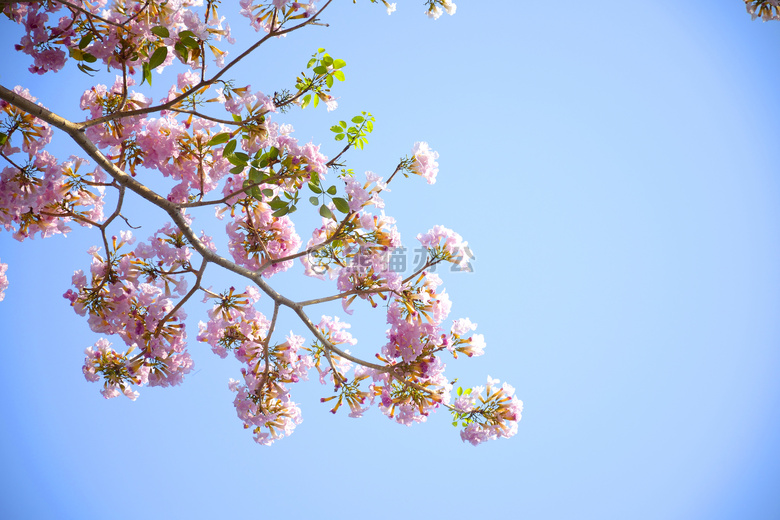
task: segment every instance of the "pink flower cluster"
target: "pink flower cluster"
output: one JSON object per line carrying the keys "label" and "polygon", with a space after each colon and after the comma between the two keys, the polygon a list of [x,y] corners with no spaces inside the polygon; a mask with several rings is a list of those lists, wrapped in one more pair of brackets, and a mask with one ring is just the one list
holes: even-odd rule
{"label": "pink flower cluster", "polygon": [[295,231],[293,221],[287,216],[276,217],[272,215],[273,211],[265,202],[242,206],[240,211],[235,211],[233,217],[226,227],[229,251],[236,263],[254,271],[262,270],[263,276],[268,277],[288,269],[293,265],[293,260],[279,260],[297,252],[301,244],[300,238]]}
{"label": "pink flower cluster", "polygon": [[133,401],[139,396],[138,392],[133,390],[131,384],[141,386],[148,383],[150,369],[148,365],[131,361],[128,357],[130,350],[125,354],[120,354],[111,348],[111,343],[101,337],[93,347],[89,347],[85,350],[86,358],[82,370],[86,379],[91,382],[98,382],[103,376],[104,384],[101,394],[107,399],[123,394]]}
{"label": "pink flower cluster", "polygon": [[[49,15],[59,12],[64,5],[56,2],[19,2],[4,6],[4,10],[12,20],[25,26],[26,33],[15,48],[33,57],[34,63],[29,69],[33,73],[41,74],[58,71],[65,65],[68,55],[80,61],[86,53],[111,68],[121,69],[123,63],[129,67],[129,72],[133,73],[150,57],[139,53],[135,59],[127,56],[126,49],[146,49],[151,45],[153,50],[162,47],[168,47],[167,59],[161,66],[172,64],[175,55],[174,46],[181,38],[178,34],[186,30],[193,32],[197,38],[205,42],[220,41],[223,37],[233,44],[229,26],[223,26],[224,18],[216,15],[208,17],[208,22],[203,22],[200,15],[190,9],[203,3],[199,0],[170,0],[162,4],[145,2],[125,2],[123,12],[116,9],[106,9],[107,0],[92,1],[72,0],[79,10],[68,8],[55,24],[49,24]],[[219,49],[208,43],[218,65],[223,63],[227,52]],[[150,31],[157,26],[169,28],[169,37],[161,38]],[[90,38],[86,45],[83,37],[93,35],[93,31],[99,31],[100,38]],[[195,68],[201,65],[192,55],[188,63]],[[144,17],[143,10],[149,10]]]}
{"label": "pink flower cluster", "polygon": [[208,312],[210,320],[206,323],[200,322],[198,340],[208,343],[214,352],[224,358],[230,350],[244,366],[241,370],[243,381],[231,380],[228,387],[237,394],[234,400],[237,415],[247,429],[252,428],[257,443],[268,445],[281,438],[291,434],[296,425],[301,422],[300,408],[291,399],[286,385],[307,379],[308,370],[314,365],[311,357],[302,352],[303,338],[291,333],[282,344],[270,345],[268,336],[271,325],[264,315],[256,310],[254,306],[260,298],[258,291],[248,286],[244,293],[236,293],[233,288],[221,295],[212,296],[218,301]]}
{"label": "pink flower cluster", "polygon": [[502,437],[509,438],[517,433],[518,422],[521,418],[523,403],[515,395],[515,389],[507,383],[503,383],[499,388],[500,381],[488,376],[486,396],[481,395],[485,387],[476,387],[461,395],[455,402],[453,406],[453,411],[457,420],[463,420],[465,424],[460,434],[462,442],[469,442],[475,446],[484,442]]}
{"label": "pink flower cluster", "polygon": [[481,334],[472,334],[467,337],[463,337],[471,331],[476,329],[477,325],[473,323],[467,318],[463,318],[454,321],[451,329],[449,338],[446,338],[444,343],[448,351],[452,353],[454,358],[457,358],[458,353],[462,353],[470,357],[483,355],[485,346],[484,336]]}
{"label": "pink flower cluster", "polygon": [[[339,267],[329,264],[329,269],[337,271],[337,287],[341,292],[362,291],[385,287],[392,289],[399,289],[401,282],[401,275],[391,270],[389,266],[390,253],[397,247],[401,247],[401,239],[393,218],[383,214],[377,216],[361,211],[357,216],[356,222],[360,227],[355,227],[350,236],[352,245],[341,250],[342,255],[336,263]],[[342,305],[345,311],[351,314],[348,307],[356,297],[368,300],[374,307],[373,292],[357,292],[354,296],[342,298]]]}
{"label": "pink flower cluster", "polygon": [[380,397],[380,409],[389,417],[402,424],[411,425],[412,423],[425,421],[430,412],[449,402],[451,386],[444,373],[446,366],[436,354],[446,348],[445,341],[446,337],[441,328],[441,323],[449,314],[451,303],[445,291],[436,292],[441,280],[434,273],[423,273],[414,283],[405,285],[388,307],[387,320],[390,327],[387,332],[388,342],[383,346],[381,359],[394,369],[384,373],[373,372],[372,392]]}
{"label": "pink flower cluster", "polygon": [[[0,170],[0,226],[14,233],[14,237],[20,241],[38,234],[45,237],[70,231],[67,223],[74,220],[85,227],[103,220],[103,187],[97,186],[104,178],[103,172],[99,170],[89,173],[78,172],[88,161],[74,156],[62,163],[43,149],[51,140],[52,130],[48,124],[23,112],[4,101],[0,101],[1,127],[10,130],[3,134],[4,143],[0,144],[0,151],[12,165]],[[27,90],[17,86],[13,93],[32,102],[37,101]]]}
{"label": "pink flower cluster", "polygon": [[[129,348],[127,354],[117,358],[118,354],[107,354],[108,343],[100,343],[97,350],[88,351],[84,370],[88,380],[93,380],[100,373],[108,386],[119,384],[116,379],[116,363],[122,361],[129,374],[126,381],[155,386],[180,385],[184,375],[192,370],[192,360],[186,350],[185,313],[179,309],[174,311],[174,303],[167,295],[165,278],[147,275],[148,283],[140,280],[143,271],[139,270],[133,253],[119,255],[117,250],[133,241],[131,233],[122,233],[121,240],[113,239],[114,249],[106,260],[99,253],[96,247],[91,248],[92,262],[89,281],[83,271],[76,271],[72,279],[76,290],[68,290],[64,295],[78,314],[82,316],[87,315],[90,328],[97,333],[119,336]],[[128,360],[127,355],[136,350],[140,351],[134,358]],[[107,364],[99,364],[100,360],[112,360]],[[113,397],[115,393],[109,392],[105,397]]]}
{"label": "pink flower cluster", "polygon": [[[312,353],[314,360],[314,366],[318,370],[321,384],[332,384],[335,395],[321,399],[321,403],[336,399],[336,403],[330,410],[334,415],[345,402],[350,410],[349,416],[353,418],[361,417],[375,401],[372,391],[363,391],[360,386],[361,382],[369,377],[371,371],[360,365],[354,366],[354,373],[350,381],[348,373],[353,367],[353,363],[344,357],[335,353],[328,352],[319,340],[315,340],[314,344],[306,350]],[[341,345],[353,345],[358,342],[346,329],[351,327],[347,323],[340,321],[338,317],[323,316],[317,327],[330,345],[336,346],[346,355],[350,355],[350,351]]]}
{"label": "pink flower cluster", "polygon": [[426,142],[416,142],[412,150],[413,158],[413,162],[410,168],[412,172],[425,178],[428,183],[434,185],[438,171],[438,164],[436,161],[440,155],[436,152],[431,150]]}
{"label": "pink flower cluster", "polygon": [[244,293],[235,293],[233,288],[223,295],[211,296],[219,300],[207,313],[209,317],[209,322],[199,322],[199,330],[198,341],[205,342],[211,346],[213,352],[223,358],[227,357],[228,351],[238,352],[242,348],[245,352],[249,345],[255,345],[262,342],[268,331],[270,323],[263,314],[256,310],[254,305],[260,299],[260,295],[256,288],[248,286]]}
{"label": "pink flower cluster", "polygon": [[443,226],[437,225],[426,233],[417,235],[418,240],[428,251],[429,259],[450,262],[464,268],[467,266],[469,258],[464,253],[468,244],[459,234]]}
{"label": "pink flower cluster", "polygon": [[[373,205],[380,209],[384,208],[384,202],[379,195],[382,191],[390,191],[385,183],[381,182],[383,178],[367,170],[365,183],[361,183],[353,177],[346,177],[343,179],[345,184],[345,190],[348,196],[349,206],[350,210],[356,212],[360,211],[370,205]],[[371,184],[375,184],[372,188]]]}
{"label": "pink flower cluster", "polygon": [[[15,128],[20,132],[22,139],[21,149],[13,144],[13,132],[11,132],[6,143],[0,146],[0,150],[4,155],[9,156],[23,151],[27,153],[29,158],[33,158],[51,142],[53,132],[49,124],[18,109],[4,100],[0,100],[0,109],[3,115],[3,128]],[[31,95],[29,90],[18,85],[13,88],[14,93],[31,102],[37,102],[37,98]],[[36,103],[42,107],[41,103]]]}
{"label": "pink flower cluster", "polygon": [[[257,31],[271,32],[271,30],[278,29],[284,21],[295,15],[301,15],[304,17],[309,17],[316,13],[317,9],[314,0],[311,0],[307,3],[288,0],[273,0],[270,2],[256,2],[253,0],[240,0],[241,9],[240,14],[248,18],[251,22],[251,26]],[[272,25],[275,20],[277,25]]]}
{"label": "pink flower cluster", "polygon": [[87,161],[75,156],[61,164],[45,150],[37,153],[34,160],[21,170],[13,166],[4,168],[0,173],[0,223],[6,230],[14,232],[14,238],[21,241],[39,234],[43,238],[71,231],[67,223],[74,220],[83,226],[89,227],[94,223],[99,223],[103,218],[103,194],[101,189],[92,191],[82,182],[103,179],[103,173],[98,169],[89,174],[78,173],[78,169]]}
{"label": "pink flower cluster", "polygon": [[[154,283],[163,288],[166,296],[171,295],[171,286],[179,295],[184,295],[187,290],[187,282],[183,275],[186,270],[191,268],[190,260],[192,256],[192,250],[189,246],[187,240],[183,235],[182,231],[169,222],[167,223],[145,242],[140,242],[133,252],[132,266],[138,276],[143,278],[149,283]],[[186,221],[190,222],[192,218],[185,216]]]}
{"label": "pink flower cluster", "polygon": [[[99,83],[83,93],[80,100],[80,109],[89,112],[91,120],[116,111],[128,111],[146,107],[150,105],[152,100],[137,92],[125,92],[125,87],[133,86],[136,81],[129,77],[125,86],[122,76],[117,76],[111,88]],[[116,153],[126,141],[130,139],[143,128],[146,122],[144,116],[127,116],[111,124],[89,126],[86,130],[86,135],[99,147],[109,147],[114,148],[113,152]]]}
{"label": "pink flower cluster", "polygon": [[[335,354],[331,354],[329,362],[327,366],[323,365],[322,360],[323,351],[319,351],[315,353],[315,367],[319,373],[319,379],[321,384],[333,384],[336,389],[342,384],[345,375],[352,367],[352,363],[348,360]],[[355,345],[358,341],[346,330],[352,326],[336,317],[327,316],[323,315],[317,327],[331,344],[336,346],[345,345]],[[344,350],[345,353],[350,353],[348,349]]]}

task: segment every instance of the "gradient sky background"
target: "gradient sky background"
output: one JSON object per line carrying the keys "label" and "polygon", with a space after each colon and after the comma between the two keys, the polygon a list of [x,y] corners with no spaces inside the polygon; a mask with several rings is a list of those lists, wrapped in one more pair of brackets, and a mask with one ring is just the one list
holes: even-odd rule
{"label": "gradient sky background", "polygon": [[[87,248],[98,240],[96,232],[76,228],[70,236],[20,243],[0,233],[0,259],[8,264],[10,286],[0,307],[3,361],[0,365],[0,517],[12,519],[228,518],[246,514],[266,518],[333,518],[726,519],[779,519],[780,407],[780,148],[776,145],[780,112],[780,22],[751,22],[742,1],[573,2],[459,2],[456,15],[428,21],[421,2],[398,0],[398,11],[388,18],[381,6],[337,0],[324,16],[330,27],[314,27],[273,42],[234,76],[267,93],[289,86],[317,46],[346,61],[347,82],[335,88],[340,108],[289,114],[299,140],[313,139],[330,156],[339,149],[327,127],[367,109],[377,118],[368,149],[350,155],[351,167],[387,175],[420,139],[440,153],[438,182],[431,187],[417,177],[397,183],[385,200],[406,242],[438,223],[459,231],[476,252],[475,273],[443,273],[453,303],[452,318],[471,317],[487,340],[486,356],[448,363],[448,373],[466,387],[484,383],[487,374],[512,383],[526,406],[517,436],[476,447],[462,443],[444,411],[411,428],[394,424],[374,409],[361,420],[331,415],[318,398],[329,393],[314,380],[292,389],[305,418],[294,434],[269,448],[256,445],[236,417],[226,380],[238,374],[238,362],[219,359],[194,338],[206,305],[189,306],[190,350],[197,366],[180,388],[142,389],[139,400],[105,399],[82,377],[83,350],[98,339],[62,298],[74,269],[88,269]],[[46,107],[79,120],[78,99],[90,80],[76,71],[38,77],[27,74],[28,57],[8,52],[20,33],[6,20],[0,32],[3,86],[26,85]],[[359,310],[350,320],[359,342],[352,352],[370,355],[384,343],[384,313]],[[332,294],[333,285],[303,279],[296,273],[271,280],[294,298]],[[126,212],[144,239],[160,227],[162,215],[137,206]],[[207,282],[219,290],[237,281],[213,271]],[[312,217],[301,210],[298,231],[306,241]],[[287,314],[276,330],[304,332]],[[230,24],[246,37],[243,18]],[[246,46],[246,38],[232,49],[235,56]],[[60,138],[62,154],[74,151]]]}

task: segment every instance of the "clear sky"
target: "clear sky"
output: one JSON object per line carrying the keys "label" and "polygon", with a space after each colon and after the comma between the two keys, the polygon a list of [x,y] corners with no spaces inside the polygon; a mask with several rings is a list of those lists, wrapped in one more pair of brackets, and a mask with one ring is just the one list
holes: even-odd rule
{"label": "clear sky", "polygon": [[[332,414],[318,400],[328,392],[315,381],[297,385],[304,421],[293,435],[268,448],[256,445],[236,417],[226,380],[237,376],[238,362],[219,359],[193,337],[206,306],[189,308],[190,350],[197,366],[180,388],[142,388],[139,400],[105,399],[82,377],[83,349],[99,339],[62,299],[74,270],[88,268],[87,250],[98,234],[78,228],[69,236],[21,243],[0,232],[0,260],[9,264],[10,286],[0,307],[3,359],[0,365],[0,518],[17,519],[231,518],[246,514],[265,518],[349,518],[708,519],[779,519],[780,406],[780,148],[776,145],[780,111],[780,22],[751,22],[742,1],[562,2],[491,2],[460,0],[456,15],[428,21],[421,2],[400,0],[392,17],[379,6],[341,0],[324,16],[330,27],[316,27],[273,42],[239,73],[239,81],[270,93],[290,85],[317,46],[346,61],[347,82],[334,89],[341,107],[289,115],[300,140],[314,139],[329,156],[340,150],[327,127],[367,109],[378,119],[367,150],[350,155],[351,167],[387,175],[417,140],[440,152],[440,172],[435,186],[413,177],[395,185],[385,201],[406,242],[438,223],[454,229],[468,241],[476,255],[473,273],[443,273],[455,317],[470,317],[488,342],[484,357],[450,363],[447,372],[465,386],[484,384],[486,374],[513,383],[526,408],[516,437],[475,447],[463,443],[443,411],[408,429],[373,411],[360,420]],[[0,31],[3,53],[0,85],[27,85],[43,104],[65,116],[79,117],[78,98],[90,80],[76,71],[31,78],[26,57],[8,53],[20,34],[5,20]],[[352,320],[357,352],[373,352],[384,343],[384,315],[359,309]],[[286,275],[275,282],[295,297],[330,295],[333,286]],[[152,235],[162,221],[138,207],[130,217],[142,239]],[[291,316],[284,316],[278,330],[304,332]],[[234,282],[214,272],[209,282],[217,289]],[[242,19],[230,23],[243,37]],[[260,309],[271,314],[267,298]]]}

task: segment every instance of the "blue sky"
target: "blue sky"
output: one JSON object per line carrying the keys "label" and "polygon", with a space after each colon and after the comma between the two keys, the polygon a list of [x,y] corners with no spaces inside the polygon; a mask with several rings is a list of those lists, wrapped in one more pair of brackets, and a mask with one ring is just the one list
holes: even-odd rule
{"label": "blue sky", "polygon": [[[443,273],[453,303],[452,318],[469,316],[488,342],[485,357],[448,363],[448,374],[468,386],[484,384],[486,374],[511,382],[526,406],[517,436],[474,448],[463,443],[443,412],[409,429],[389,421],[375,410],[360,421],[330,414],[319,401],[327,389],[312,381],[296,391],[305,419],[293,435],[268,448],[255,445],[236,417],[226,380],[237,375],[238,363],[219,359],[193,337],[206,308],[190,307],[190,349],[197,367],[180,388],[142,390],[138,401],[106,400],[82,376],[83,349],[99,339],[62,299],[74,270],[85,269],[96,234],[76,229],[70,236],[20,243],[0,232],[0,259],[8,264],[10,285],[0,309],[4,363],[0,364],[1,460],[0,517],[17,519],[212,518],[246,514],[309,518],[472,518],[485,515],[535,519],[761,519],[778,517],[780,366],[780,219],[780,152],[777,147],[780,22],[751,22],[740,0],[586,5],[579,2],[459,2],[456,16],[427,20],[421,3],[400,1],[393,16],[364,0],[337,3],[325,17],[330,27],[317,27],[274,42],[237,73],[241,81],[269,93],[288,85],[318,46],[347,61],[347,82],[335,87],[340,109],[289,114],[299,140],[314,139],[329,156],[340,150],[327,128],[366,109],[378,119],[367,150],[350,155],[351,167],[387,175],[415,141],[426,141],[440,153],[438,182],[431,187],[417,177],[398,183],[385,199],[406,243],[438,223],[457,230],[475,251],[474,273]],[[78,118],[78,98],[90,79],[73,72],[30,78],[26,57],[4,54],[0,85],[25,84],[48,108]],[[373,352],[384,343],[384,315],[360,308],[350,320],[359,342],[353,351]],[[332,292],[330,285],[300,279],[299,272],[272,280],[293,296],[320,296]],[[159,228],[161,215],[133,206],[129,217],[143,239]],[[0,41],[6,50],[19,39],[4,21]],[[284,316],[278,330],[303,332],[291,316]],[[236,283],[230,277],[210,273],[214,288]]]}

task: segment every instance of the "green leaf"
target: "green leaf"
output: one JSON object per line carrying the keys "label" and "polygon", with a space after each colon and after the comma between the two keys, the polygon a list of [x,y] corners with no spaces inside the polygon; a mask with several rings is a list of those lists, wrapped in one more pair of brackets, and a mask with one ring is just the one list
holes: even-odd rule
{"label": "green leaf", "polygon": [[335,195],[337,191],[337,190],[336,186],[331,186],[327,189],[327,193],[331,195]]}
{"label": "green leaf", "polygon": [[270,159],[274,159],[278,158],[279,154],[279,152],[278,148],[274,147],[271,147],[269,151],[269,155]]}
{"label": "green leaf", "polygon": [[180,42],[178,42],[174,44],[174,48],[176,52],[180,55],[182,59],[185,63],[189,61],[189,52],[185,46]]}
{"label": "green leaf", "polygon": [[84,54],[83,52],[83,60],[89,63],[93,63],[97,61],[96,57],[89,53],[85,52]]}
{"label": "green leaf", "polygon": [[249,157],[246,153],[242,152],[237,152],[233,154],[237,159],[241,161],[245,164],[249,161]]}
{"label": "green leaf", "polygon": [[350,209],[349,206],[348,201],[339,197],[337,197],[332,199],[336,209],[342,213],[349,213]]}
{"label": "green leaf", "polygon": [[157,49],[152,55],[149,61],[149,66],[151,70],[159,66],[164,62],[167,57],[168,51],[167,47],[164,46]]}
{"label": "green leaf", "polygon": [[325,49],[323,48],[318,48],[317,52],[320,53],[324,53],[325,51]]}
{"label": "green leaf", "polygon": [[272,189],[266,188],[267,189],[263,189],[262,192],[265,197],[269,197],[273,196],[273,192],[274,193]]}
{"label": "green leaf", "polygon": [[319,208],[319,213],[322,217],[327,218],[333,218],[333,215],[331,211],[327,206],[323,205]]}
{"label": "green leaf", "polygon": [[254,186],[250,191],[250,195],[254,198],[258,200],[262,200],[262,194],[260,189],[256,186]]}
{"label": "green leaf", "polygon": [[229,170],[230,173],[234,175],[241,173],[245,168],[245,166],[243,165],[237,165],[239,166],[235,166]]}
{"label": "green leaf", "polygon": [[237,144],[236,140],[231,140],[233,141],[228,142],[226,146],[224,147],[223,152],[223,156],[227,158],[227,157],[232,155],[236,148]]}
{"label": "green leaf", "polygon": [[179,38],[194,38],[195,34],[191,31],[187,30],[185,30],[178,33]]}
{"label": "green leaf", "polygon": [[308,185],[311,191],[317,194],[321,194],[322,192],[322,190],[315,184],[311,182],[309,182]]}
{"label": "green leaf", "polygon": [[156,26],[151,29],[151,32],[156,35],[162,38],[168,38],[170,35],[169,31],[166,27],[162,26]]}
{"label": "green leaf", "polygon": [[7,142],[8,136],[7,134],[0,132],[0,146],[3,146]]}
{"label": "green leaf", "polygon": [[230,138],[230,134],[228,133],[220,133],[216,135],[207,143],[207,146],[212,146],[220,144],[227,142]]}
{"label": "green leaf", "polygon": [[238,157],[234,154],[228,155],[222,155],[232,164],[236,166],[241,166],[242,170],[247,166],[247,162]]}
{"label": "green leaf", "polygon": [[368,133],[371,133],[373,130],[373,123],[371,120],[367,120],[364,128],[365,128]]}
{"label": "green leaf", "polygon": [[311,94],[307,94],[303,99],[301,104],[301,108],[306,108],[311,101]]}
{"label": "green leaf", "polygon": [[342,129],[339,125],[335,125],[330,128],[330,130],[333,132],[337,133],[341,133]]}
{"label": "green leaf", "polygon": [[327,67],[320,65],[321,66],[314,67],[313,72],[317,74],[322,75],[326,74],[328,70]]}
{"label": "green leaf", "polygon": [[326,84],[328,88],[332,88],[334,82],[333,77],[332,75],[328,75],[326,78]]}
{"label": "green leaf", "polygon": [[307,68],[311,68],[316,62],[317,61],[316,58],[311,58],[307,63]]}
{"label": "green leaf", "polygon": [[271,200],[269,204],[272,209],[276,210],[285,207],[287,207],[287,202],[281,200],[278,196]]}
{"label": "green leaf", "polygon": [[343,60],[341,59],[337,59],[333,61],[333,67],[334,69],[338,69],[342,68],[346,66],[346,62]]}
{"label": "green leaf", "polygon": [[320,99],[319,95],[313,97],[313,106],[316,107],[318,106]]}
{"label": "green leaf", "polygon": [[151,70],[148,63],[144,63],[142,66],[142,78],[143,76],[142,82],[147,81],[151,86]]}
{"label": "green leaf", "polygon": [[93,38],[93,34],[92,33],[88,33],[88,34],[82,37],[79,42],[78,47],[79,49],[83,49],[90,44]]}
{"label": "green leaf", "polygon": [[334,70],[332,74],[333,77],[340,81],[345,81],[345,76],[343,72],[339,70]]}
{"label": "green leaf", "polygon": [[83,64],[79,63],[78,65],[77,63],[77,68],[86,74],[90,76],[93,76],[93,74],[90,74],[90,71],[93,72],[97,71],[97,69],[93,69]]}
{"label": "green leaf", "polygon": [[316,171],[312,171],[310,175],[310,182],[311,182],[318,185],[320,181],[319,178],[319,177]]}
{"label": "green leaf", "polygon": [[319,198],[315,196],[311,196],[309,199],[310,203],[315,206],[319,204]]}
{"label": "green leaf", "polygon": [[365,119],[361,116],[356,116],[352,118],[351,121],[356,124],[362,123],[364,120]]}
{"label": "green leaf", "polygon": [[453,426],[457,427],[458,423],[457,419],[456,421],[453,421],[452,424]]}
{"label": "green leaf", "polygon": [[286,215],[289,211],[290,213],[290,208],[289,208],[285,206],[285,207],[279,209],[272,213],[272,216],[276,217],[280,217]]}
{"label": "green leaf", "polygon": [[198,50],[199,46],[198,42],[194,39],[190,37],[185,37],[180,40],[183,45],[190,48],[194,50]]}
{"label": "green leaf", "polygon": [[336,134],[335,139],[336,141],[340,141],[344,139],[345,138],[345,134],[342,133],[337,135]]}

